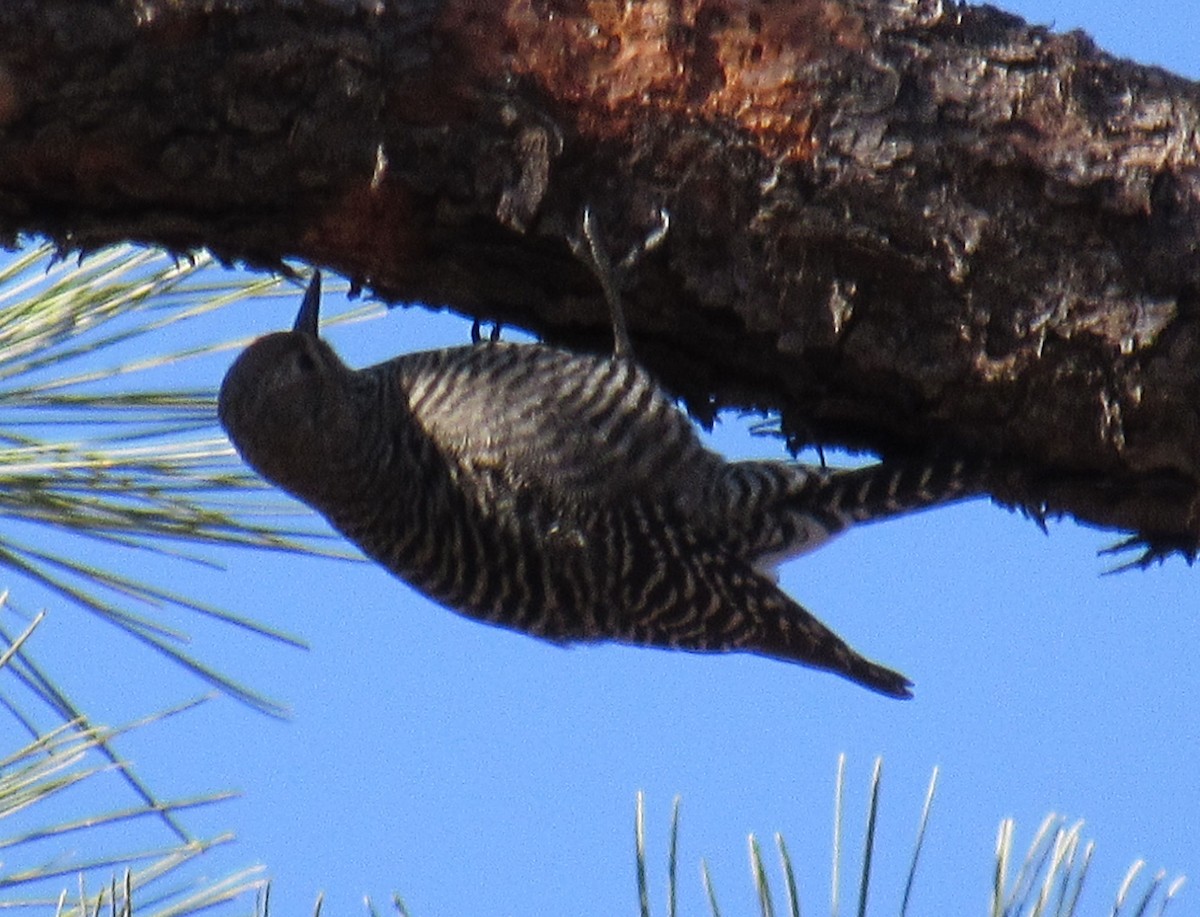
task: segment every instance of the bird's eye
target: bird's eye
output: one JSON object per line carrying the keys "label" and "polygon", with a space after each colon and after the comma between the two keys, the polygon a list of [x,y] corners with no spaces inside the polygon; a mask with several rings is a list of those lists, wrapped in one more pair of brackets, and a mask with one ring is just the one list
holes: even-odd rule
{"label": "bird's eye", "polygon": [[309,374],[315,372],[317,368],[316,362],[310,353],[306,350],[301,350],[296,353],[294,360],[296,369],[302,374]]}

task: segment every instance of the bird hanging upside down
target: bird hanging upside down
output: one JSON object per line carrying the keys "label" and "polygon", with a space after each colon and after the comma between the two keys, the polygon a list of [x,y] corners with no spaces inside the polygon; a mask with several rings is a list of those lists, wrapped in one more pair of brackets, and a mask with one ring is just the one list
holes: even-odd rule
{"label": "bird hanging upside down", "polygon": [[888,696],[911,697],[907,678],[862,656],[775,585],[772,567],[779,559],[812,549],[846,527],[975,494],[959,463],[887,466],[834,471],[781,461],[729,461],[702,446],[691,421],[632,358],[611,285],[602,278],[614,312],[617,348],[613,356],[586,355],[550,346],[492,341],[407,355],[361,370],[349,369],[318,335],[320,274],[314,273],[292,331],[266,335],[244,350],[226,375],[219,395],[219,420],[245,461],[262,476],[315,509],[374,560],[429,597],[464,615],[558,643],[608,641],[702,652],[751,652],[834,672]]}

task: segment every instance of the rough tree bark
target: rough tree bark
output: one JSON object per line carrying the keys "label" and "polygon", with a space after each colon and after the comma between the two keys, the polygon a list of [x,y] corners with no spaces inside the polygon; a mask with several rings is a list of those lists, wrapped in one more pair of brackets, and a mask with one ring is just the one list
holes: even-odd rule
{"label": "rough tree bark", "polygon": [[1158,553],[1200,547],[1200,171],[1197,167],[1200,88],[1192,82],[1104,55],[1081,34],[1055,35],[997,11],[929,0],[492,0],[5,0],[0,7],[0,233],[42,233],[70,251],[131,239],[268,266],[293,256],[340,271],[387,300],[420,301],[515,325],[576,346],[607,347],[607,315],[597,284],[569,247],[590,204],[614,253],[630,249],[667,213],[667,237],[619,277],[639,356],[701,416],[729,404],[779,410],[792,439],[897,455],[949,451],[993,459],[999,499],[1137,534]]}

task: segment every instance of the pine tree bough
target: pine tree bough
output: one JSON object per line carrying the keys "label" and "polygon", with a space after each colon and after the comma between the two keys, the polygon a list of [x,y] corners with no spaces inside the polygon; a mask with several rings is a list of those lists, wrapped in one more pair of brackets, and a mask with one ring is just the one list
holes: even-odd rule
{"label": "pine tree bough", "polygon": [[0,233],[42,233],[73,250],[133,239],[270,266],[291,255],[337,269],[389,300],[421,301],[533,329],[553,342],[604,349],[608,339],[602,292],[563,241],[591,202],[615,250],[641,239],[663,209],[671,216],[670,237],[620,278],[631,330],[644,363],[701,416],[725,404],[778,409],[792,438],[898,455],[943,452],[981,455],[1012,469],[994,483],[998,499],[1134,533],[1155,550],[1193,553],[1200,544],[1200,260],[1200,88],[1185,79],[1103,55],[1081,34],[1055,35],[989,8],[851,0],[661,2],[316,0],[6,0],[0,7]]}

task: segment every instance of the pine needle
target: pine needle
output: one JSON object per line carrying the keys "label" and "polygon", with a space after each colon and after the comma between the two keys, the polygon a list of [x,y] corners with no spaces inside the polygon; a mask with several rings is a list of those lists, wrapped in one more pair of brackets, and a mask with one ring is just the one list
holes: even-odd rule
{"label": "pine needle", "polygon": [[192,320],[254,297],[284,294],[279,278],[221,274],[207,254],[182,262],[150,249],[120,246],[92,255],[79,267],[55,261],[48,245],[20,254],[0,267],[0,519],[55,532],[54,547],[22,541],[8,522],[0,526],[0,565],[102,618],[230,696],[270,715],[282,715],[283,708],[177,648],[188,636],[158,614],[169,607],[194,613],[274,641],[303,647],[298,638],[238,614],[197,603],[181,593],[156,586],[129,570],[103,568],[80,560],[71,539],[79,536],[175,562],[217,566],[207,549],[237,547],[340,556],[325,525],[272,492],[244,468],[215,424],[215,392],[187,387],[157,387],[140,382],[147,373],[245,343],[190,341],[183,349],[160,350],[164,336]]}

